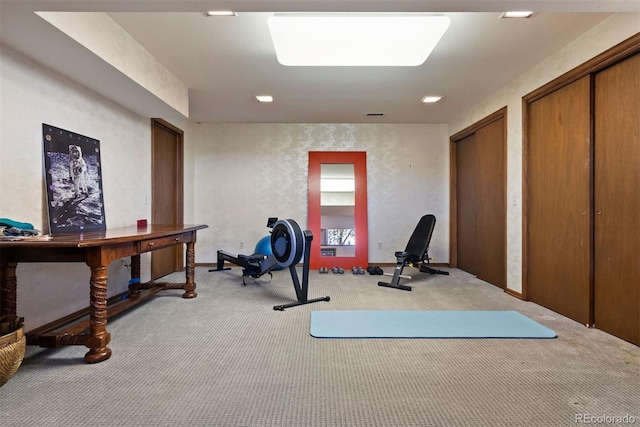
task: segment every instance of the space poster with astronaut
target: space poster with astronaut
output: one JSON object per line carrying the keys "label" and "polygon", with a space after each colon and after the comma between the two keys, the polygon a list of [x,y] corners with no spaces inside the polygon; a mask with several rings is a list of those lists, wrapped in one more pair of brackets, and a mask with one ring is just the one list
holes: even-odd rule
{"label": "space poster with astronaut", "polygon": [[48,210],[50,231],[51,235],[75,232],[106,230],[106,225],[103,198],[102,180],[100,154],[100,141],[95,139],[49,125],[43,124],[44,161]]}

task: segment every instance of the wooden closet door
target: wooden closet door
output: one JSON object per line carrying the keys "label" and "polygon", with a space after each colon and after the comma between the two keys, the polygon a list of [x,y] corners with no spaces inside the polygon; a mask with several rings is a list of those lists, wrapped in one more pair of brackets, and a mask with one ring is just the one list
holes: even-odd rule
{"label": "wooden closet door", "polygon": [[475,138],[474,133],[456,142],[456,169],[457,191],[457,267],[477,276],[479,268],[479,252],[481,248],[477,238],[478,220],[477,212],[478,208],[478,195],[477,164],[476,160],[477,156]]}
{"label": "wooden closet door", "polygon": [[[183,224],[183,134],[181,130],[160,119],[152,119],[152,224]],[[180,245],[153,251],[151,255],[151,279],[154,280],[183,268],[183,249]]]}
{"label": "wooden closet door", "polygon": [[594,283],[594,322],[596,327],[640,346],[640,119],[640,54],[637,55],[598,73],[595,78],[595,256]]}
{"label": "wooden closet door", "polygon": [[476,274],[478,278],[502,288],[506,288],[506,230],[505,181],[505,119],[501,118],[477,130],[475,134],[476,143],[476,162],[477,200],[475,213],[477,217],[477,245],[476,249],[479,264]]}
{"label": "wooden closet door", "polygon": [[584,324],[590,324],[591,211],[590,186],[591,169],[590,164],[590,77],[587,76],[530,104],[528,112],[528,141],[526,149],[527,173],[525,180],[527,194],[526,243],[526,290],[528,299]]}
{"label": "wooden closet door", "polygon": [[485,281],[502,288],[506,287],[506,220],[505,197],[505,120],[504,114],[500,117],[491,119],[485,124],[480,125],[471,134],[456,141],[456,209],[457,231],[457,267],[472,274]]}

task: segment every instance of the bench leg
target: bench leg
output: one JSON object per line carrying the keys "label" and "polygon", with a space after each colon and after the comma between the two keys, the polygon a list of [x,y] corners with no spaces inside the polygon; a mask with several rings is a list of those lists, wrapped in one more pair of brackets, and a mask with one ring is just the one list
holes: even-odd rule
{"label": "bench leg", "polygon": [[392,279],[390,283],[382,282],[378,282],[378,286],[387,287],[408,291],[412,290],[411,286],[403,285],[399,284],[400,277],[402,272],[405,265],[404,263],[398,263],[395,268],[394,273]]}

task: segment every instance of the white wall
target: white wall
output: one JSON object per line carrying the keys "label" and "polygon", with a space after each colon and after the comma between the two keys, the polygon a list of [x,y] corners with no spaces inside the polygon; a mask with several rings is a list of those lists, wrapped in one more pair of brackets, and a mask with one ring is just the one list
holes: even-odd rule
{"label": "white wall", "polygon": [[640,31],[640,14],[634,13],[615,14],[605,20],[501,89],[478,105],[474,105],[449,124],[449,131],[452,135],[505,106],[508,106],[507,121],[507,239],[507,287],[518,292],[522,292],[522,144],[522,97],[572,69],[587,61],[613,46],[632,36]]}
{"label": "white wall", "polygon": [[308,151],[367,151],[369,250],[370,263],[395,262],[394,251],[403,250],[420,217],[432,212],[438,219],[431,245],[430,255],[438,262],[449,262],[449,156],[447,124],[201,124],[196,126],[195,177],[195,220],[211,226],[199,234],[196,255],[196,262],[215,262],[217,249],[223,249],[232,252],[251,253],[257,241],[269,233],[265,225],[269,216],[295,219],[304,229],[307,225],[308,193]]}
{"label": "white wall", "polygon": [[[37,228],[48,232],[43,166],[42,123],[49,124],[100,140],[106,222],[108,227],[132,226],[138,218],[150,218],[151,158],[150,138],[151,128],[149,119],[137,116],[12,50],[2,45],[0,55],[0,216],[31,223]],[[23,316],[28,330],[88,306],[90,270],[84,265],[63,263],[59,264],[24,264],[18,264],[18,315]],[[109,296],[125,291],[130,272],[115,261],[109,268]],[[143,257],[143,280],[149,280],[148,257]]]}

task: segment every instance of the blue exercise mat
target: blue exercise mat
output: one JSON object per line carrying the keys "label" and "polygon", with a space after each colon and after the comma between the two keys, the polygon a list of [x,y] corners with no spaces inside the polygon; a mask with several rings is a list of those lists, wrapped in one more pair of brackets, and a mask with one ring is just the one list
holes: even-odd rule
{"label": "blue exercise mat", "polygon": [[341,310],[312,311],[310,333],[315,338],[556,338],[556,332],[515,311],[421,311]]}

